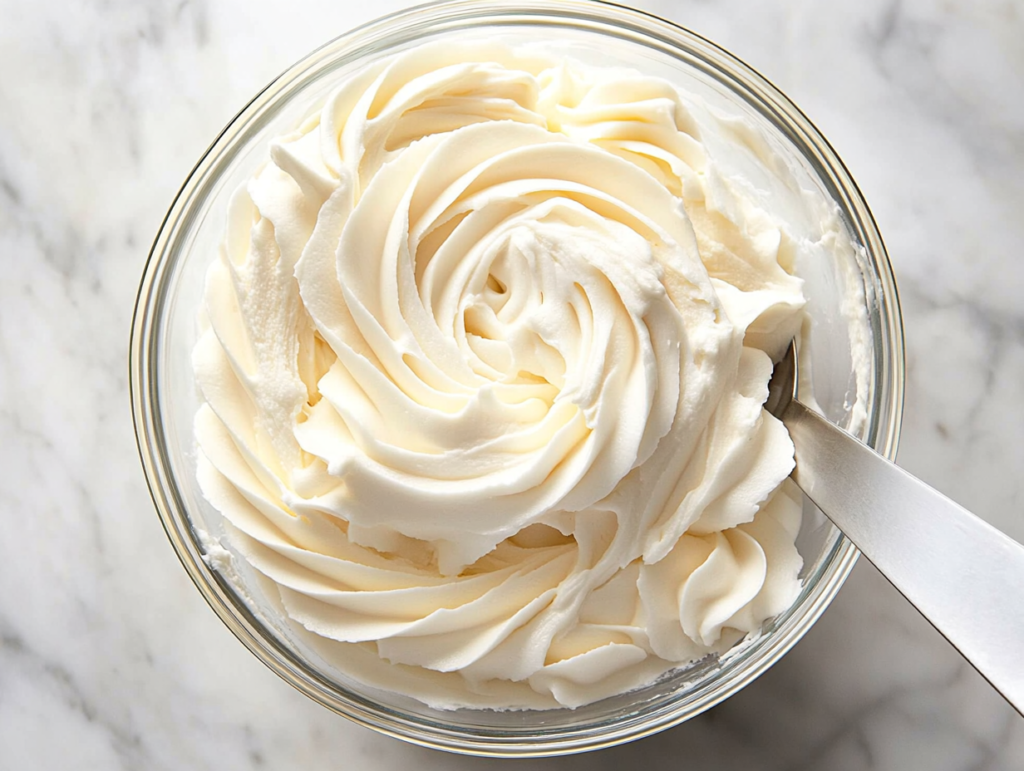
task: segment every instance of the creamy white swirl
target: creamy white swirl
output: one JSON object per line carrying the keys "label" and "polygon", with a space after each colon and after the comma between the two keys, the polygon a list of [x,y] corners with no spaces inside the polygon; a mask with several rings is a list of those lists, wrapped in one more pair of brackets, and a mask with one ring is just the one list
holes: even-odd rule
{"label": "creamy white swirl", "polygon": [[782,425],[762,410],[772,359],[801,322],[801,281],[786,271],[799,244],[769,206],[785,185],[763,190],[723,170],[710,142],[770,174],[776,173],[755,135],[719,118],[663,80],[579,65],[488,43],[423,46],[375,65],[344,83],[296,132],[273,142],[269,162],[232,200],[225,246],[207,275],[205,328],[193,356],[205,402],[196,418],[202,490],[224,517],[231,545],[278,589],[282,609],[322,653],[356,680],[406,693],[439,707],[571,707],[645,684],[668,669],[727,648],[789,606],[798,592],[800,500],[782,485],[793,465],[793,447]]}

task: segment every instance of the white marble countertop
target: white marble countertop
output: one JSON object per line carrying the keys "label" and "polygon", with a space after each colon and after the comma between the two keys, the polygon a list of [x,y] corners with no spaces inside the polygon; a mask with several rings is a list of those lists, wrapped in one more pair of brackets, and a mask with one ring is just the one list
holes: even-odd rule
{"label": "white marble countertop", "polygon": [[[134,296],[150,242],[180,183],[220,127],[269,79],[325,39],[407,3],[312,0],[296,4],[255,0],[95,0],[72,4],[0,0],[0,514],[0,768],[9,769],[477,769],[501,762],[449,756],[376,735],[316,706],[266,669],[233,638],[192,587],[161,530],[138,463],[128,403],[126,349]],[[887,240],[904,304],[909,372],[900,463],[1019,540],[1024,540],[1024,8],[1018,0],[717,2],[650,0],[638,5],[691,27],[746,59],[790,94],[833,143],[859,182]],[[643,767],[749,769],[1018,769],[1024,767],[1024,723],[863,559],[825,616],[783,661],[739,695],[687,724],[640,742],[591,755],[522,763],[540,769]]]}

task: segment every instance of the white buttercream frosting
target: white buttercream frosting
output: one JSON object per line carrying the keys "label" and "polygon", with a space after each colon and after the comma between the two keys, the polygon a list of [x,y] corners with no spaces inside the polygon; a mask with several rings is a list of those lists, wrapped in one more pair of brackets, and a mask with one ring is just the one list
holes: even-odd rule
{"label": "white buttercream frosting", "polygon": [[267,164],[231,201],[227,237],[207,276],[204,327],[193,356],[204,402],[195,419],[202,491],[225,519],[229,543],[279,591],[280,608],[322,654],[354,680],[408,694],[437,707],[539,708],[578,705],[644,685],[669,669],[726,649],[790,606],[798,593],[800,498],[784,481],[793,467],[793,446],[782,424],[762,410],[774,356],[798,332],[802,317],[802,281],[789,273],[803,239],[778,212],[801,207],[801,194],[754,128],[713,113],[663,79],[592,67],[495,44],[448,43],[418,48],[373,65],[345,81],[296,131],[273,142]]}

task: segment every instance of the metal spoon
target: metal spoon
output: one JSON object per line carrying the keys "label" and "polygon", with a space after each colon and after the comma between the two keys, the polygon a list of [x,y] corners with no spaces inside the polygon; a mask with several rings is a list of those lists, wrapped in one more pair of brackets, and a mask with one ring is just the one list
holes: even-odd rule
{"label": "metal spoon", "polygon": [[958,651],[1024,716],[1024,547],[877,453],[795,399],[796,357],[792,343],[786,355],[775,367],[765,408],[784,423],[795,445],[796,468],[791,476],[806,494]]}

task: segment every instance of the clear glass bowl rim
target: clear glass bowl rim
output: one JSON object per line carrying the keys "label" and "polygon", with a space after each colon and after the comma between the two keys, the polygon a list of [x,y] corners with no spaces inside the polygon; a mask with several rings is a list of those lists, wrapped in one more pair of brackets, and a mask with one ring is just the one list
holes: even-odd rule
{"label": "clear glass bowl rim", "polygon": [[180,238],[188,232],[193,212],[203,200],[196,197],[216,171],[225,153],[259,128],[261,117],[324,69],[423,34],[489,23],[562,26],[610,34],[667,52],[729,85],[801,150],[846,215],[848,228],[864,248],[877,293],[872,329],[874,337],[874,380],[866,441],[880,453],[895,459],[902,416],[905,372],[902,322],[895,280],[880,233],[859,189],[837,154],[805,115],[766,78],[725,50],[693,32],[641,11],[596,0],[448,0],[409,8],[358,27],[315,50],[271,82],[229,122],[200,159],[180,189],[155,238],[142,276],[133,317],[129,355],[130,396],[138,447],[148,486],[167,536],[187,573],[216,614],[252,653],[287,682],[317,702],[365,727],[420,745],[460,753],[506,757],[549,756],[602,748],[647,736],[698,715],[744,687],[774,663],[802,637],[830,603],[857,561],[858,550],[840,533],[805,597],[773,632],[769,645],[731,671],[733,676],[671,706],[649,714],[622,715],[621,719],[539,733],[465,731],[453,721],[446,726],[403,714],[358,695],[341,691],[276,641],[206,563],[171,471],[158,406],[160,324],[167,297],[167,283]]}

